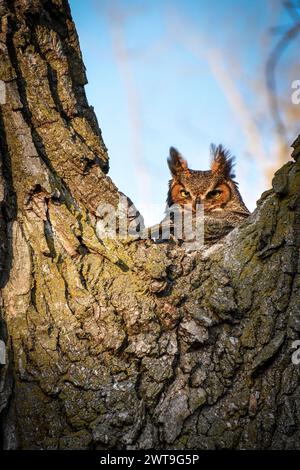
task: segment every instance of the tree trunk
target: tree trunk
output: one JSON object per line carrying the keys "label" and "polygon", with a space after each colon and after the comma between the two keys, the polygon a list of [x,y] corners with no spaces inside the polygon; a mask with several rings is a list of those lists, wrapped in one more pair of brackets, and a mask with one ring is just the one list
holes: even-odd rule
{"label": "tree trunk", "polygon": [[5,84],[5,101],[1,106],[0,122],[2,171],[1,176],[0,260],[2,289],[0,337],[6,344],[6,364],[0,367],[0,406],[2,421],[2,444],[5,449],[147,449],[151,448],[190,449],[291,449],[300,448],[300,406],[299,367],[293,346],[300,333],[300,292],[299,259],[300,233],[300,145],[295,141],[294,158],[275,174],[272,190],[263,194],[254,213],[238,228],[210,248],[189,252],[178,246],[142,241],[100,241],[95,234],[96,211],[100,203],[118,204],[119,192],[107,175],[108,158],[94,112],[87,102],[84,90],[86,77],[75,29],[66,0],[0,0],[1,31],[0,38],[0,78]]}

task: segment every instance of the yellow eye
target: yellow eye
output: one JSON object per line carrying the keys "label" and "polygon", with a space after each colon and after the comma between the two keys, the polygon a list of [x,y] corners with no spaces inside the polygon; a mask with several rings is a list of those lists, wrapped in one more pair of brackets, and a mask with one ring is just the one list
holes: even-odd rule
{"label": "yellow eye", "polygon": [[222,193],[222,191],[218,189],[215,189],[211,191],[206,195],[207,200],[208,199],[216,199],[220,198],[220,197]]}
{"label": "yellow eye", "polygon": [[189,197],[190,195],[191,194],[187,191],[183,189],[180,191],[181,196],[185,198]]}

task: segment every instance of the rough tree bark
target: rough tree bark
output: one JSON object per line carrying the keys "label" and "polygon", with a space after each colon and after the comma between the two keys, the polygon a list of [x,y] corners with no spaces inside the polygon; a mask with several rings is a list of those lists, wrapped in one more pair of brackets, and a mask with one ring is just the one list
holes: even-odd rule
{"label": "rough tree bark", "polygon": [[0,38],[0,79],[5,82],[6,103],[1,105],[0,123],[1,141],[1,284],[2,290],[0,335],[7,345],[7,364],[0,367],[1,380],[0,397],[2,445],[7,449],[68,449],[152,448],[209,449],[220,448],[275,449],[300,448],[300,405],[299,366],[292,363],[292,342],[300,338],[300,278],[299,274],[300,210],[300,142],[295,142],[294,158],[275,174],[272,189],[263,194],[253,215],[220,243],[198,252],[187,253],[179,247],[149,242],[101,242],[95,235],[95,211],[101,201],[117,205],[119,192],[107,175],[108,159],[94,112],[87,102],[84,90],[86,78],[75,27],[66,0],[0,0],[1,31]]}

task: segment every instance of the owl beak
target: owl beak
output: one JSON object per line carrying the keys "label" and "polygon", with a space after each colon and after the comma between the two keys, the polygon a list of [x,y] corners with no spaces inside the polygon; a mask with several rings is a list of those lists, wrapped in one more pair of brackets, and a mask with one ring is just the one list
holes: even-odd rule
{"label": "owl beak", "polygon": [[196,213],[197,207],[198,206],[202,205],[202,203],[201,196],[200,198],[199,196],[194,200],[193,205],[192,209],[194,213],[195,211]]}

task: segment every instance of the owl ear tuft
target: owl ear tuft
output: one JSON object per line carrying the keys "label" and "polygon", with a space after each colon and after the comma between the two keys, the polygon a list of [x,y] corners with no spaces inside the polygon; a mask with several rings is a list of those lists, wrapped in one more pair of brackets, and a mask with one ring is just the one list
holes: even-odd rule
{"label": "owl ear tuft", "polygon": [[178,151],[175,147],[170,147],[170,154],[167,160],[168,164],[168,165],[173,176],[176,176],[180,174],[180,173],[189,174],[188,166],[187,162]]}
{"label": "owl ear tuft", "polygon": [[221,145],[215,146],[217,145],[211,144],[211,153],[212,157],[211,170],[214,174],[222,176],[226,178],[235,178],[235,173],[234,175],[233,169],[235,157],[231,156],[230,152]]}

